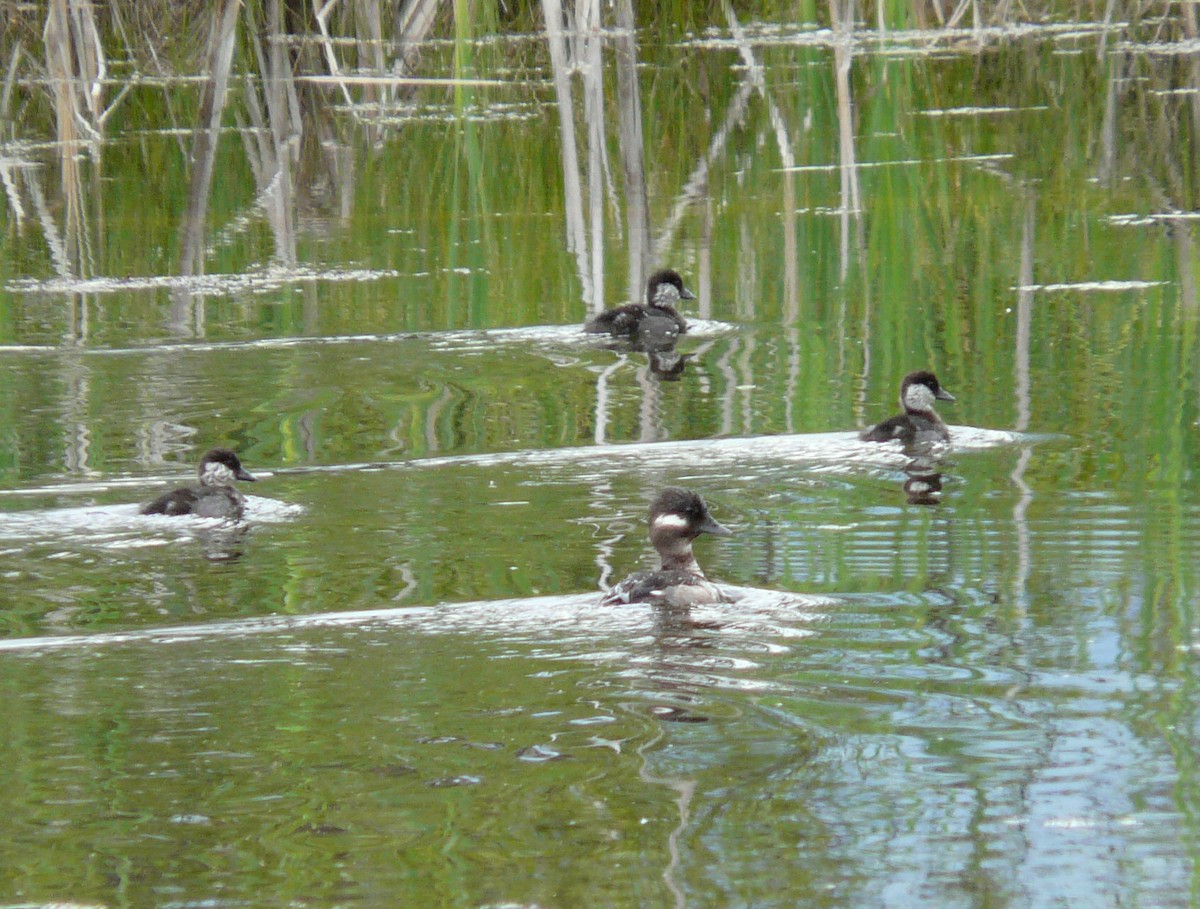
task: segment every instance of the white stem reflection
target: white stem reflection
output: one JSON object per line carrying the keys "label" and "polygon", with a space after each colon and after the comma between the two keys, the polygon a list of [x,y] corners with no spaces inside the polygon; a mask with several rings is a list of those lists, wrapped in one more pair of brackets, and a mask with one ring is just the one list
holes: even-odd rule
{"label": "white stem reflection", "polygon": [[602,44],[600,14],[600,0],[577,0],[577,39],[580,49],[581,70],[584,100],[584,117],[588,127],[588,156],[587,161],[589,220],[591,247],[591,274],[594,297],[593,304],[595,313],[603,309],[604,292],[604,187],[606,166],[605,153],[606,137],[604,107]]}
{"label": "white stem reflection", "polygon": [[564,186],[567,249],[575,255],[581,286],[583,299],[593,314],[598,313],[603,307],[603,298],[594,289],[587,235],[583,214],[583,195],[579,169],[578,150],[575,131],[573,94],[570,77],[570,56],[566,41],[566,28],[561,0],[542,0],[542,5],[558,109]]}
{"label": "white stem reflection", "polygon": [[853,101],[849,78],[853,57],[853,29],[852,4],[847,0],[847,8],[843,11],[839,10],[839,0],[830,0],[830,8],[836,37],[833,43],[833,55],[839,131],[839,170],[841,185],[840,228],[840,278],[844,281],[849,271],[851,223],[853,217],[859,251],[866,247],[861,218],[861,201],[858,168],[856,164]]}
{"label": "white stem reflection", "polygon": [[617,31],[613,41],[616,64],[618,104],[618,130],[623,167],[628,257],[628,284],[627,295],[630,300],[639,299],[644,285],[654,265],[650,241],[648,194],[645,178],[644,139],[637,66],[636,24],[631,0],[618,0],[616,7]]}
{"label": "white stem reflection", "polygon": [[609,421],[611,404],[609,398],[608,379],[612,375],[626,363],[626,358],[622,355],[599,374],[596,384],[596,394],[595,425],[593,441],[596,445],[606,444],[607,426]]}
{"label": "white stem reflection", "polygon": [[[1030,188],[1026,190],[1026,201],[1022,227],[1020,273],[1017,307],[1017,326],[1014,359],[1016,408],[1017,412],[1016,429],[1021,432],[1028,429],[1031,414],[1030,395],[1030,351],[1034,274],[1034,252],[1036,211],[1034,190]],[[1024,474],[1032,457],[1032,446],[1024,445],[1010,477],[1019,494],[1013,506],[1013,521],[1017,558],[1017,564],[1013,582],[1013,602],[1022,606],[1026,603],[1028,580],[1031,570],[1031,546],[1027,512],[1033,497],[1031,487],[1024,481]]]}

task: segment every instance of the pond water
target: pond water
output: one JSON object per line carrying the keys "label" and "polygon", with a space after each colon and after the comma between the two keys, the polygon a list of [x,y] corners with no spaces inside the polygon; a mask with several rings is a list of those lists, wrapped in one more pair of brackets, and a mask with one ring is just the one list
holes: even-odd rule
{"label": "pond water", "polygon": [[[410,3],[432,15],[371,26],[370,4],[303,27],[268,4],[165,5],[155,30],[136,17],[119,24],[72,0],[70,21],[29,4],[10,14],[0,116],[0,813],[0,906],[482,906],[1183,907],[1200,901],[1197,684],[1200,680],[1200,301],[1197,297],[1200,56],[1191,6],[1163,18],[1080,23],[1003,6],[945,25],[926,6],[832,29],[827,16],[711,5],[711,18],[606,8],[546,30],[559,10],[454,18],[442,3]],[[601,590],[654,557],[645,533],[646,504],[664,484],[694,487],[735,535],[696,544],[708,575],[740,590],[740,601],[686,612],[597,606]],[[648,272],[674,266],[698,296],[671,367],[581,332],[589,314],[640,295]],[[929,366],[952,392],[950,451],[915,467],[898,447],[858,443],[855,430],[892,413],[901,376]],[[136,506],[189,476],[212,445],[232,446],[255,475],[244,522],[138,516]],[[52,51],[94,29],[106,63]]]}

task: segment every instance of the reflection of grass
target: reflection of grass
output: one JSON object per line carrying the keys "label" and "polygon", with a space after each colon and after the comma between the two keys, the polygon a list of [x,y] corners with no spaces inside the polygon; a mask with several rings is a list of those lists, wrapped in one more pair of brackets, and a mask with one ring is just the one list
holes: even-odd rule
{"label": "reflection of grass", "polygon": [[[1057,429],[1081,414],[1108,432],[1127,404],[1110,375],[1137,382],[1164,439],[1179,433],[1196,383],[1184,346],[1195,326],[1179,289],[1191,252],[1189,235],[1159,225],[1110,223],[1105,216],[1196,207],[1195,120],[1186,94],[1188,71],[1175,60],[1142,53],[1096,60],[1097,38],[937,45],[938,55],[873,55],[865,42],[851,65],[855,159],[895,165],[861,170],[864,246],[841,279],[838,174],[797,171],[791,195],[781,189],[781,160],[767,106],[757,94],[710,167],[706,199],[686,210],[667,255],[688,269],[698,260],[704,206],[712,204],[713,315],[770,326],[792,319],[804,330],[740,350],[715,380],[732,401],[736,384],[760,387],[737,424],[758,431],[851,425],[865,413],[850,403],[863,374],[866,404],[893,400],[897,377],[917,362],[936,365],[954,390],[968,389],[954,417],[1002,426],[1012,420],[1013,309],[1024,198],[1036,207],[1035,282],[1135,279],[1169,283],[1111,299],[1037,296],[1031,356],[1035,390],[1054,383],[1057,394],[1040,399],[1033,425]],[[422,47],[421,72],[503,83],[411,89],[408,104],[454,110],[458,119],[389,124],[367,143],[349,109],[300,119],[304,129],[324,130],[350,176],[345,204],[322,183],[339,173],[315,166],[301,174],[301,260],[396,270],[398,277],[367,284],[328,284],[255,296],[221,294],[205,307],[213,337],[247,337],[259,332],[349,333],[580,321],[584,313],[573,261],[564,249],[558,135],[547,88],[545,49],[538,41],[488,42],[495,30],[538,23],[498,4],[445,6],[436,32],[454,41]],[[693,3],[639,8],[642,26],[659,26],[666,41],[642,43],[641,83],[652,226],[665,218],[739,87],[732,52],[673,46],[686,30],[706,26]],[[187,167],[174,137],[140,136],[130,155],[108,155],[99,178],[75,182],[93,231],[105,228],[94,265],[98,274],[159,276],[172,268],[164,249],[182,210]],[[828,47],[808,44],[753,46],[799,166],[839,162],[837,112]],[[144,291],[89,303],[93,341],[116,344],[160,335],[167,294]],[[121,129],[165,129],[194,120],[195,86],[179,83],[133,89],[119,112]],[[237,141],[221,141],[210,215],[214,227],[253,217],[250,169]],[[65,333],[66,308],[57,301],[5,299],[0,340],[54,343]],[[270,258],[271,236],[251,226],[212,251],[207,270],[235,274]],[[46,244],[35,232],[3,231],[0,252],[6,274],[43,274],[51,268]],[[30,139],[54,132],[44,89],[17,85],[11,106]],[[522,102],[545,114],[537,120],[489,122],[470,115],[494,102]],[[618,218],[606,214],[609,286],[623,264]],[[917,7],[888,3],[883,16],[892,30],[917,24]],[[1174,374],[1187,380],[1180,394],[1156,395],[1153,383]],[[182,34],[197,27],[197,4],[174,13]],[[786,254],[796,256],[794,300],[784,282]],[[333,18],[338,35],[354,35],[353,17]],[[161,66],[184,65],[183,48],[175,45]],[[973,154],[1010,155],[987,163],[952,160]],[[827,7],[813,4],[798,17],[817,22]],[[319,56],[299,51],[300,65],[319,69]],[[324,87],[298,103],[321,107]],[[606,91],[607,116],[615,118],[615,91]],[[954,111],[1009,108],[989,116]]]}

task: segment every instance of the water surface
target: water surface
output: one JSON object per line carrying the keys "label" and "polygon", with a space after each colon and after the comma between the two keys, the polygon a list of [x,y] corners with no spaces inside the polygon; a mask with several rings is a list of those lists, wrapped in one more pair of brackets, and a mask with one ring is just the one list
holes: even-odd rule
{"label": "water surface", "polygon": [[[22,7],[0,58],[15,61],[0,119],[0,593],[1,905],[893,906],[1189,906],[1197,901],[1196,675],[1200,529],[1195,218],[1199,79],[1189,13],[1091,23],[993,10],[947,25],[917,7],[841,27],[822,10],[792,21],[752,10],[604,12],[604,31],[547,29],[543,16],[501,12],[380,23],[336,11],[328,44],[314,26],[239,7],[229,36],[231,77],[214,106],[205,99],[221,63],[202,38],[188,48],[106,40],[108,82],[75,56],[39,58],[67,25]],[[708,574],[739,590],[738,603],[678,613],[597,607],[601,589],[653,559],[644,532],[645,504],[667,483],[695,487],[736,535],[696,545]],[[673,265],[698,295],[675,374],[580,332],[590,312],[639,296],[646,273]],[[890,414],[902,374],[930,366],[959,399],[943,407],[955,444],[931,462],[856,441],[855,430]],[[234,447],[254,474],[245,524],[138,516],[136,505],[191,477],[200,454],[217,443]],[[161,11],[163,34],[209,35],[209,16],[184,4]]]}

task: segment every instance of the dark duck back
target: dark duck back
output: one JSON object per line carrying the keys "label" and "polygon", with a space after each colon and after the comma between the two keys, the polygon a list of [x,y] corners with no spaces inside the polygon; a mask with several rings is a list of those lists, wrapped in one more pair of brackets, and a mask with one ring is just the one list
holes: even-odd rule
{"label": "dark duck back", "polygon": [[876,442],[900,441],[907,446],[924,442],[949,441],[950,435],[946,425],[934,409],[934,400],[954,401],[955,397],[942,387],[934,373],[927,371],[916,371],[905,376],[901,384],[900,401],[904,413],[892,417],[864,431],[860,437],[863,441]]}
{"label": "dark duck back", "polygon": [[730,601],[720,589],[706,579],[692,552],[692,540],[704,533],[730,537],[731,532],[712,517],[702,497],[688,489],[669,487],[662,491],[649,508],[649,538],[660,556],[661,566],[658,570],[635,572],[611,589],[602,600],[602,606],[647,602],[673,607],[680,607]]}
{"label": "dark duck back", "polygon": [[629,304],[605,311],[586,324],[585,331],[589,333],[609,334],[615,337],[637,340],[644,330],[660,337],[666,333],[677,335],[687,331],[687,321],[674,307],[679,301],[695,299],[695,295],[685,288],[681,276],[674,270],[664,269],[654,273],[647,283],[647,303]]}
{"label": "dark duck back", "polygon": [[229,449],[215,448],[206,453],[201,460],[198,469],[199,485],[178,488],[161,496],[141,507],[140,513],[144,515],[194,515],[199,517],[240,519],[244,512],[245,498],[232,486],[235,480],[254,482],[255,478],[243,468],[237,455]]}

